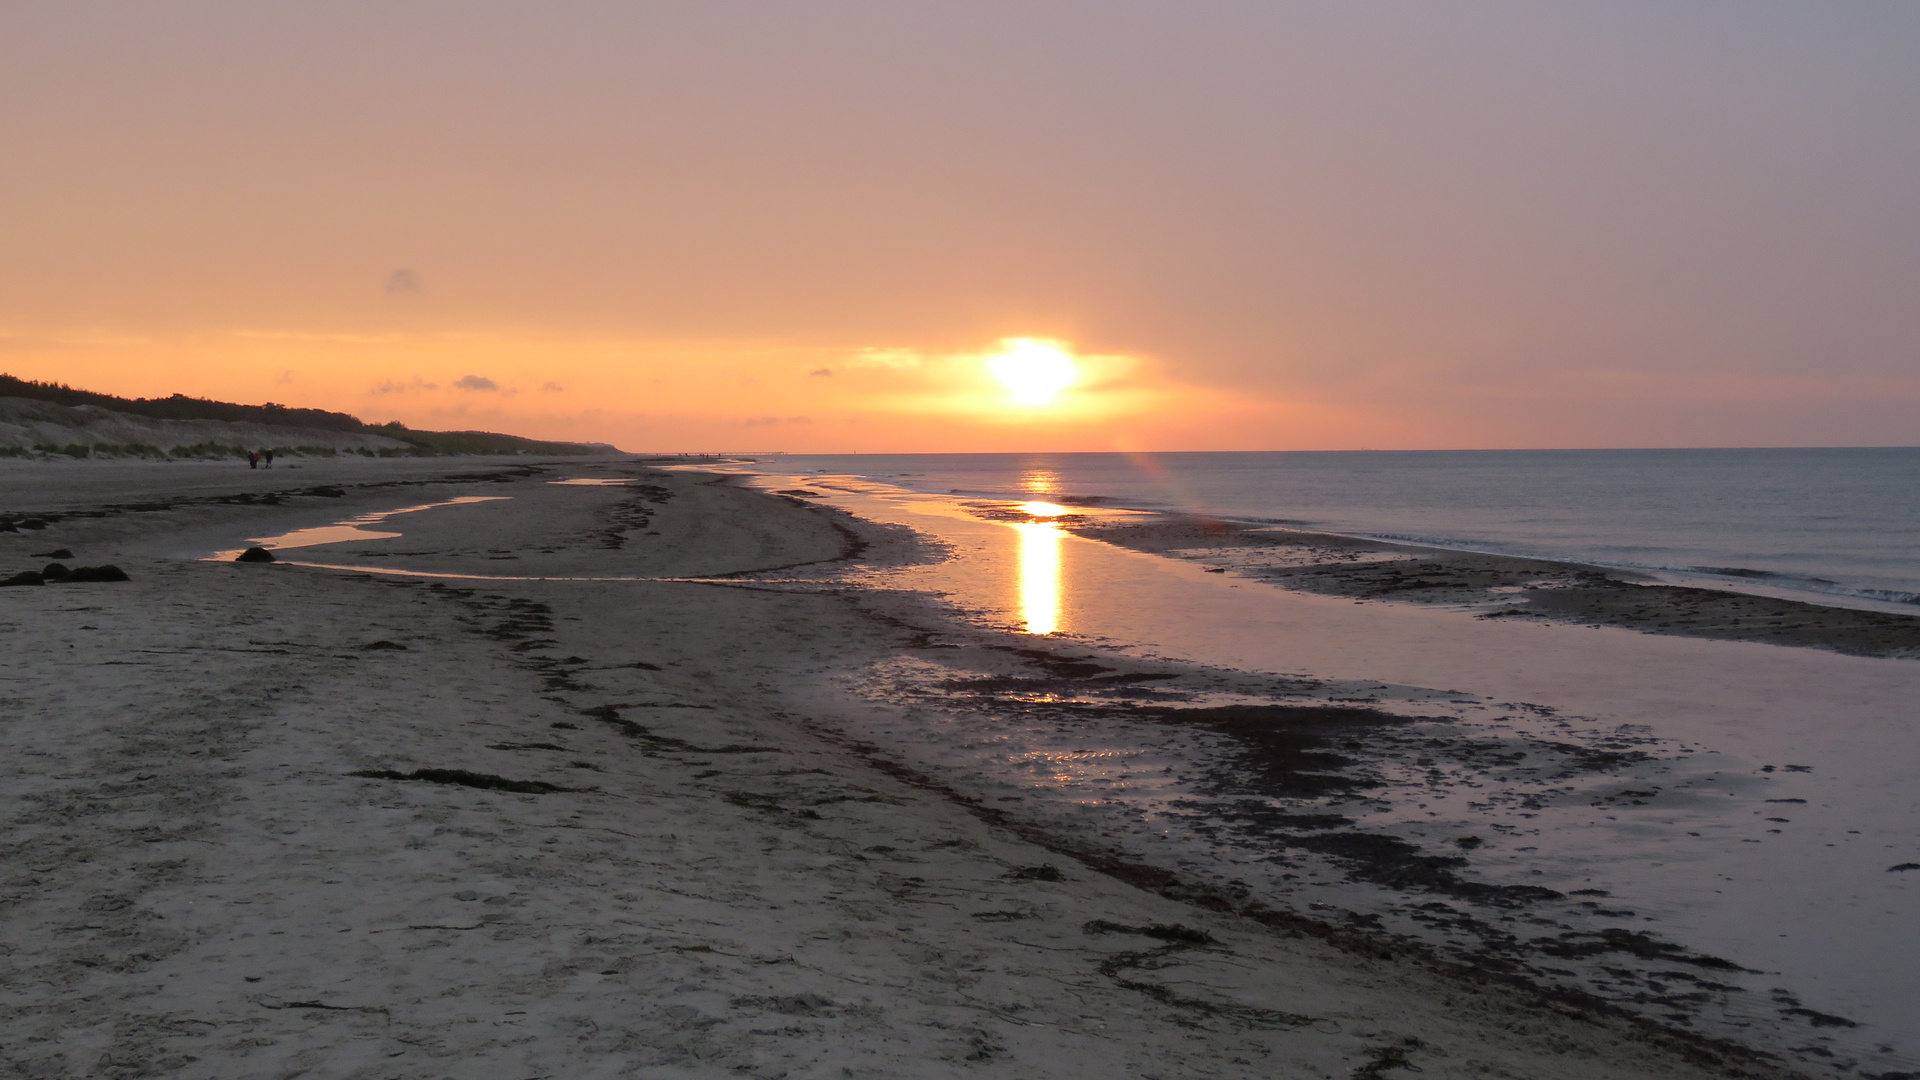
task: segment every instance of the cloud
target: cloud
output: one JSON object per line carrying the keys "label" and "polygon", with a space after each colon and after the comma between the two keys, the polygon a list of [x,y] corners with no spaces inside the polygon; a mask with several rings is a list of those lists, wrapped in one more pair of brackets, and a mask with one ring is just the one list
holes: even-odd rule
{"label": "cloud", "polygon": [[452,385],[457,388],[472,391],[495,392],[499,390],[499,385],[492,379],[481,376],[469,374],[455,381]]}
{"label": "cloud", "polygon": [[418,391],[433,391],[439,389],[438,384],[426,382],[417,376],[406,382],[397,382],[393,380],[386,380],[372,388],[370,392],[380,394],[404,393]]}
{"label": "cloud", "polygon": [[408,295],[417,294],[421,289],[420,277],[412,270],[403,268],[393,271],[386,280],[385,292],[390,295]]}
{"label": "cloud", "polygon": [[823,367],[814,370],[810,373],[810,377],[832,377],[834,373],[830,368]]}
{"label": "cloud", "polygon": [[925,356],[916,350],[900,348],[883,348],[867,347],[845,360],[846,366],[859,367],[884,368],[900,370],[921,367],[926,361]]}
{"label": "cloud", "polygon": [[806,416],[778,417],[774,416],[764,416],[766,417],[751,418],[743,421],[744,426],[752,427],[785,424],[809,424],[813,422],[811,418]]}
{"label": "cloud", "polygon": [[543,384],[541,388],[542,392],[564,392],[564,387],[560,384],[553,381],[548,381]]}

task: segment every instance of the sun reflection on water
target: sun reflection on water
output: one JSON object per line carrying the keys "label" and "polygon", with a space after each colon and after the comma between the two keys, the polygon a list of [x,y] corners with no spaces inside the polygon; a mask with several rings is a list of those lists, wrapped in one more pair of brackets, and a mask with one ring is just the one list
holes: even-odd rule
{"label": "sun reflection on water", "polygon": [[1062,479],[1054,469],[1041,467],[1027,469],[1020,477],[1018,482],[1021,490],[1028,494],[1041,496],[1059,494]]}
{"label": "sun reflection on water", "polygon": [[1020,535],[1020,606],[1027,633],[1040,635],[1051,634],[1060,629],[1061,595],[1061,550],[1063,535],[1060,529],[1050,523],[1032,522],[1011,525]]}

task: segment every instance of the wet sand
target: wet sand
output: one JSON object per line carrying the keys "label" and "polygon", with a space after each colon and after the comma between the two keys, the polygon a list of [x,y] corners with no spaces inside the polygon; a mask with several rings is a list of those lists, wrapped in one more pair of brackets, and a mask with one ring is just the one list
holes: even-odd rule
{"label": "wet sand", "polygon": [[[909,535],[700,475],[601,462],[417,463],[217,475],[202,468],[4,473],[0,570],[33,569],[62,548],[78,563],[120,565],[132,581],[0,589],[7,664],[0,682],[0,808],[9,824],[1,856],[0,1029],[7,1063],[25,1076],[1266,1077],[1496,1076],[1679,1077],[1784,1075],[1761,1058],[1585,1000],[1441,965],[1360,927],[1267,911],[1112,854],[952,787],[862,737],[847,718],[908,708],[832,692],[837,679],[921,656],[960,657],[976,678],[1146,688],[1169,673],[1032,647],[1031,639],[938,621],[919,599],[839,587],[831,575],[851,560],[903,564],[928,556]],[[193,561],[239,542],[411,505],[497,495],[387,520],[402,536],[287,552],[351,569]],[[639,480],[634,486],[553,485],[572,477]]]}
{"label": "wet sand", "polygon": [[1473,608],[1483,618],[1520,618],[1625,628],[1647,633],[1825,649],[1855,656],[1920,658],[1920,611],[1907,615],[1657,582],[1648,576],[1569,563],[1456,551],[1191,517],[1154,515],[1143,520],[1105,520],[1083,516],[1058,519],[1074,534],[1136,550],[1191,559],[1223,571],[1306,592],[1357,599]]}

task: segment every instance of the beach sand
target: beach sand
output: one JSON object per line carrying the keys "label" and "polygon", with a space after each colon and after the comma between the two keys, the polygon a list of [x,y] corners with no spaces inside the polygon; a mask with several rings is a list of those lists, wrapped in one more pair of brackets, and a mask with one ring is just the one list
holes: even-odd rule
{"label": "beach sand", "polygon": [[[1301,918],[1249,918],[1214,892],[1107,859],[957,794],[846,733],[832,677],[934,646],[923,623],[820,574],[850,559],[901,562],[930,557],[909,535],[712,477],[619,462],[317,462],[268,474],[212,465],[86,464],[9,468],[0,505],[0,576],[37,567],[62,548],[73,565],[119,565],[132,580],[0,589],[0,809],[9,824],[0,851],[0,1056],[21,1077],[1391,1077],[1684,1077],[1784,1075],[1762,1060],[1579,1000],[1431,965],[1419,953]],[[255,538],[464,497],[379,524],[403,537],[283,551],[279,564],[195,561]],[[1022,636],[955,628],[984,666],[1072,677]],[[560,478],[635,479],[632,485],[552,484]]]}

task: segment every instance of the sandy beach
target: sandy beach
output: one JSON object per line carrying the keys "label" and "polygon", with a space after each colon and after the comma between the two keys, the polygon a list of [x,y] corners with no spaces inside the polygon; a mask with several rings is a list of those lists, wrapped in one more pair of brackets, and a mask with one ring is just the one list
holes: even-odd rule
{"label": "sandy beach", "polygon": [[[8,466],[0,475],[0,577],[59,562],[120,567],[132,579],[0,589],[7,662],[0,683],[0,802],[9,825],[0,856],[0,1053],[17,1077],[1327,1077],[1757,1077],[1794,1075],[1800,1063],[1490,966],[1476,968],[1404,936],[1255,898],[1125,853],[958,781],[879,737],[890,726],[943,723],[935,702],[885,690],[883,675],[933,663],[973,701],[1111,701],[1156,685],[1252,696],[1285,688],[970,624],[914,592],[860,587],[859,573],[932,564],[943,552],[910,529],[867,520],[808,496],[757,491],[730,477],[592,460],[320,460],[260,473],[225,464],[116,462]],[[281,549],[275,564],[207,560],[261,540],[356,519],[368,538]],[[1871,657],[1901,655],[1905,639],[1864,629],[1834,647]],[[1217,714],[1199,737],[1239,738]],[[1291,783],[1330,767],[1294,762]]]}

